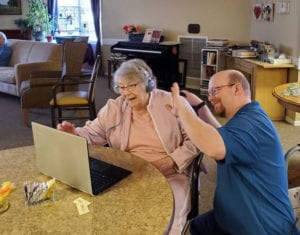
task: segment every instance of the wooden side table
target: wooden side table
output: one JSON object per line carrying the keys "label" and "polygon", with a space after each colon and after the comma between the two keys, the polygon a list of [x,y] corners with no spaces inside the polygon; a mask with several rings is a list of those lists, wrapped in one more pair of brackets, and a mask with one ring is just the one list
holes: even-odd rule
{"label": "wooden side table", "polygon": [[274,88],[272,92],[273,96],[277,98],[277,101],[287,109],[289,109],[295,112],[300,112],[300,97],[291,96],[287,96],[283,94],[283,91],[292,85],[294,84],[292,83],[287,83],[278,86]]}

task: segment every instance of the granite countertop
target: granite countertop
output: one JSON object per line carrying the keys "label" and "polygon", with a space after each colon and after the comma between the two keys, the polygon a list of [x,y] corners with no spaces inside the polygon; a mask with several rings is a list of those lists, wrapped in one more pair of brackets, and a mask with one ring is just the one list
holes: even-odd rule
{"label": "granite countertop", "polygon": [[[46,202],[33,206],[26,206],[24,201],[23,186],[24,181],[48,181],[50,178],[39,173],[35,165],[34,150],[33,146],[25,147],[0,151],[0,177],[1,181],[10,181],[15,184],[15,188],[9,196],[10,208],[5,212],[0,215],[0,228],[1,234],[113,234],[163,234],[171,218],[173,209],[173,199],[171,190],[164,176],[159,173],[152,165],[137,157],[114,149],[101,147],[90,149],[91,156],[92,155],[133,171],[131,175],[98,196],[92,196],[74,189],[62,183],[57,181],[55,192],[55,200]],[[92,203],[88,207],[90,212],[80,216],[73,201],[79,197],[80,197]]]}

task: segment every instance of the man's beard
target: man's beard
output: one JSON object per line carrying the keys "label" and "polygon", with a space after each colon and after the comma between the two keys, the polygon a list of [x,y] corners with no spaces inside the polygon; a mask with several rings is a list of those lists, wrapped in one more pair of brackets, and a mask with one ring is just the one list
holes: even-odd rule
{"label": "man's beard", "polygon": [[226,117],[226,112],[224,108],[223,109],[223,110],[219,112],[215,112],[215,115],[221,117]]}
{"label": "man's beard", "polygon": [[220,116],[218,117],[226,117],[225,110],[224,110],[216,115]]}

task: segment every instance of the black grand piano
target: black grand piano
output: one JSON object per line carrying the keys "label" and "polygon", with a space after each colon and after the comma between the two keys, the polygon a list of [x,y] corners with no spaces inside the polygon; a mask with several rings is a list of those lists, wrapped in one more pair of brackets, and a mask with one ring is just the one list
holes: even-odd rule
{"label": "black grand piano", "polygon": [[179,71],[178,62],[179,44],[175,43],[149,43],[126,41],[121,41],[111,47],[111,53],[120,53],[126,57],[126,59],[139,58],[144,60],[151,68],[153,72],[157,79],[157,83],[158,87],[165,90],[169,90],[173,82],[179,82]]}

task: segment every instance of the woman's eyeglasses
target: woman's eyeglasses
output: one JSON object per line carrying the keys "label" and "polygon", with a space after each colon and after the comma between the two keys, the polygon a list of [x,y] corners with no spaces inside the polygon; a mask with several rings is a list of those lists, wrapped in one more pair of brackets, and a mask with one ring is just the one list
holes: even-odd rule
{"label": "woman's eyeglasses", "polygon": [[115,88],[120,92],[124,92],[125,90],[129,91],[133,91],[140,82],[137,83],[125,85],[119,85]]}
{"label": "woman's eyeglasses", "polygon": [[232,84],[220,85],[222,86],[212,87],[211,89],[208,93],[209,96],[213,96],[217,95],[220,90],[225,87],[230,87],[236,84],[237,83],[230,83]]}

